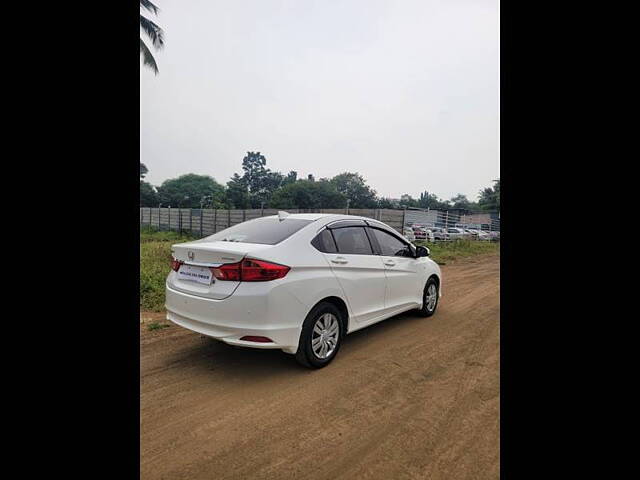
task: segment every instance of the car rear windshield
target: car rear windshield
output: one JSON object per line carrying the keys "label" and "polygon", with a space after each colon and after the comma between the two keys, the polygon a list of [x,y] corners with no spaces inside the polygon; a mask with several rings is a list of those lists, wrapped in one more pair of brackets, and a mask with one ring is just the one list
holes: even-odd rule
{"label": "car rear windshield", "polygon": [[287,218],[281,220],[277,216],[273,217],[265,217],[247,221],[223,230],[200,240],[198,242],[223,241],[274,245],[286,239],[313,221],[314,220]]}

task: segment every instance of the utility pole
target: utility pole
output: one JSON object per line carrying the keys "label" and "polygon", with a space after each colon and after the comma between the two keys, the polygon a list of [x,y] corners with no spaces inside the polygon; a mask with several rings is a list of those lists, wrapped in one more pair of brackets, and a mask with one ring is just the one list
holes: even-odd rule
{"label": "utility pole", "polygon": [[404,230],[406,223],[406,216],[407,206],[405,205],[403,205],[403,216],[402,227],[401,231],[405,231]]}
{"label": "utility pole", "polygon": [[204,215],[203,208],[205,196],[202,196],[200,200],[200,236],[202,239],[203,235],[203,219]]}
{"label": "utility pole", "polygon": [[347,199],[346,214],[349,215],[349,211],[350,199]]}

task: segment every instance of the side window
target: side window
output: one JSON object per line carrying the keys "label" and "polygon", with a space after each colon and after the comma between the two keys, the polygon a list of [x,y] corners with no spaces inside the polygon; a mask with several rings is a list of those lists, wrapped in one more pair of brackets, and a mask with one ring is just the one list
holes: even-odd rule
{"label": "side window", "polygon": [[381,254],[385,256],[413,256],[409,246],[392,235],[383,231],[375,229],[368,230],[373,233],[380,247]]}
{"label": "side window", "polygon": [[346,227],[332,230],[337,246],[339,253],[350,254],[372,255],[373,253],[370,243],[365,231],[364,227]]}
{"label": "side window", "polygon": [[324,228],[310,243],[318,250],[324,253],[336,253],[337,249],[332,235],[330,231]]}

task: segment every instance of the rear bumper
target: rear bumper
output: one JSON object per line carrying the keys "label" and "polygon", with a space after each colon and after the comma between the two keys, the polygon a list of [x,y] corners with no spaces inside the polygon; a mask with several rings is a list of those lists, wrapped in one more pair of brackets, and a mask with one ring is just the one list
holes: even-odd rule
{"label": "rear bumper", "polygon": [[[275,286],[260,282],[253,283],[242,283],[233,295],[223,300],[216,300],[195,296],[174,290],[166,285],[166,301],[167,319],[180,326],[201,334],[238,346],[265,349],[281,349],[288,353],[295,353],[298,345],[302,323],[306,315],[306,307],[288,293],[283,286]],[[265,336],[273,341],[269,343],[250,342],[239,339],[244,336]]]}

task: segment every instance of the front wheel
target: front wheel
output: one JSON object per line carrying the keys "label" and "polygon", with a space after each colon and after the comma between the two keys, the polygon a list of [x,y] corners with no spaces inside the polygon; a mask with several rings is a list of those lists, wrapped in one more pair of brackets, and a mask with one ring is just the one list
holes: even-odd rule
{"label": "front wheel", "polygon": [[324,302],[314,307],[305,320],[302,329],[298,349],[296,353],[296,360],[302,365],[309,368],[321,368],[329,364],[337,354],[344,334],[342,314],[332,303]]}
{"label": "front wheel", "polygon": [[422,307],[419,311],[419,315],[426,317],[432,316],[435,312],[437,307],[439,298],[439,294],[438,283],[434,278],[430,278],[427,282],[424,289],[423,294],[423,303]]}

